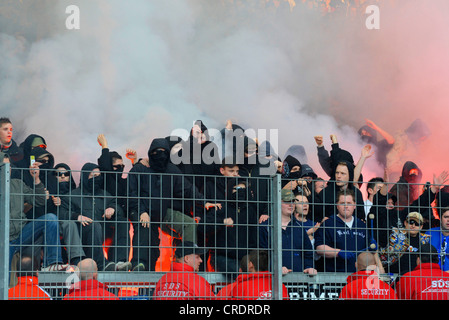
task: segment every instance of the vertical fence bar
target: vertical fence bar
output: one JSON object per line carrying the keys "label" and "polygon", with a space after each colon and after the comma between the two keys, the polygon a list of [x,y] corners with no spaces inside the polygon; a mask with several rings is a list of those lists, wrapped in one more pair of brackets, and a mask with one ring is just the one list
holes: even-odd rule
{"label": "vertical fence bar", "polygon": [[8,300],[9,276],[9,224],[10,202],[10,163],[5,163],[0,166],[0,300]]}
{"label": "vertical fence bar", "polygon": [[281,218],[281,176],[276,174],[272,180],[272,193],[272,208],[271,212],[273,233],[272,231],[272,259],[273,285],[272,296],[273,300],[282,300],[283,296],[282,283],[282,241]]}

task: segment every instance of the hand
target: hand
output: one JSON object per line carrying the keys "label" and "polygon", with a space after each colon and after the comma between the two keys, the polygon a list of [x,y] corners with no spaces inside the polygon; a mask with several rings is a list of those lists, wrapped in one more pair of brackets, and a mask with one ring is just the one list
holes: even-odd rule
{"label": "hand", "polygon": [[312,236],[317,229],[321,226],[321,223],[319,222],[317,222],[314,227],[311,228],[307,230],[307,235]]}
{"label": "hand", "polygon": [[274,162],[277,172],[281,173],[282,171],[283,163],[281,161],[275,160]]}
{"label": "hand", "polygon": [[318,147],[322,147],[323,145],[323,136],[321,135],[316,135],[318,136],[314,136],[314,138],[318,146]]}
{"label": "hand", "polygon": [[444,187],[444,184],[448,181],[449,175],[449,174],[447,171],[443,171],[437,176],[433,175],[433,184],[431,187],[432,192],[435,193],[439,192],[440,189]]}
{"label": "hand", "polygon": [[225,218],[223,221],[224,225],[228,227],[229,227],[233,226],[234,222],[232,218]]}
{"label": "hand", "polygon": [[60,206],[61,204],[61,198],[59,197],[51,196],[53,202],[55,206]]}
{"label": "hand", "polygon": [[222,205],[219,203],[213,204],[215,203],[206,203],[205,206],[206,210],[208,210],[213,207],[216,209],[214,210],[221,209],[222,209]]}
{"label": "hand", "polygon": [[372,121],[368,119],[365,119],[366,125],[371,128],[377,131],[377,125]]}
{"label": "hand", "polygon": [[149,160],[149,158],[144,158],[140,160],[140,163],[146,167],[150,167]]}
{"label": "hand", "polygon": [[82,215],[79,215],[77,219],[82,225],[82,226],[86,226],[93,222],[93,220],[92,219]]}
{"label": "hand", "polygon": [[232,121],[228,119],[226,123],[225,129],[226,128],[228,130],[232,130]]}
{"label": "hand", "polygon": [[126,158],[128,158],[132,163],[133,165],[137,159],[137,152],[135,150],[131,149],[126,149],[126,156],[125,154]]}
{"label": "hand", "polygon": [[144,228],[149,228],[150,224],[150,218],[148,213],[146,212],[145,212],[140,215],[140,222]]}
{"label": "hand", "polygon": [[374,153],[374,151],[372,151],[372,146],[369,144],[365,145],[362,149],[361,153],[361,157],[366,158],[364,159],[371,157]]}
{"label": "hand", "polygon": [[356,256],[357,255],[353,252],[342,250],[340,250],[337,255],[339,257],[346,260],[350,259],[354,259]]}
{"label": "hand", "polygon": [[303,271],[305,274],[313,275],[316,275],[317,274],[317,270],[313,268],[308,268]]}
{"label": "hand", "polygon": [[36,162],[31,165],[30,166],[30,173],[34,180],[35,184],[39,184],[40,182],[39,174],[40,172],[39,166]]}
{"label": "hand", "polygon": [[269,219],[269,216],[265,214],[263,215],[261,215],[259,219],[259,224],[264,222],[265,221]]}
{"label": "hand", "polygon": [[103,148],[108,148],[107,140],[106,139],[104,135],[105,134],[99,134],[97,138],[97,141],[102,148],[105,149]]}
{"label": "hand", "polygon": [[332,134],[331,133],[330,138],[332,142],[332,144],[334,144],[338,143],[337,138],[338,137],[334,134]]}
{"label": "hand", "polygon": [[291,272],[292,272],[292,270],[287,268],[288,267],[284,267],[283,265],[282,270],[282,275],[285,275]]}
{"label": "hand", "polygon": [[111,219],[111,218],[114,214],[115,213],[115,209],[113,208],[107,208],[104,213],[102,217],[107,219]]}

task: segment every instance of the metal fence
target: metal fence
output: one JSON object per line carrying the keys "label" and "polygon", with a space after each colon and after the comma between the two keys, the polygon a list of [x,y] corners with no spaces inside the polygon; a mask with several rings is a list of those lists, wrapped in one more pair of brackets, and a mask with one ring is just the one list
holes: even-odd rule
{"label": "metal fence", "polygon": [[[51,299],[62,299],[82,294],[82,283],[95,280],[107,286],[108,296],[91,292],[83,299],[179,299],[181,294],[197,299],[246,299],[335,300],[343,297],[347,299],[362,298],[392,298],[383,291],[396,292],[400,277],[416,268],[421,246],[441,235],[440,219],[446,208],[444,186],[438,186],[436,197],[428,185],[413,184],[401,185],[387,183],[388,193],[379,191],[368,205],[362,195],[363,188],[343,188],[341,193],[336,192],[335,181],[309,180],[284,180],[279,174],[272,177],[239,177],[150,174],[137,170],[127,173],[103,172],[98,176],[94,167],[84,171],[51,170],[39,169],[39,181],[26,169],[22,170],[2,164],[0,174],[0,236],[5,238],[0,247],[0,265],[1,299],[6,300],[11,293],[10,288],[18,288],[15,294],[30,299],[35,292],[21,286],[20,277],[37,275],[37,285]],[[369,270],[355,275],[364,281],[356,291],[364,292],[366,297],[348,295],[348,277],[356,273],[358,269]],[[445,247],[436,244],[440,266],[445,269]],[[412,220],[420,221],[417,239],[410,237]],[[446,281],[446,274],[439,275],[435,272],[433,281]],[[77,265],[81,260],[85,262],[95,261],[96,269],[91,271],[92,264]],[[434,298],[449,294],[444,286]],[[367,264],[363,269],[357,259],[363,256]],[[193,253],[198,254],[193,262],[184,258]],[[420,188],[417,197],[412,191],[411,185]],[[399,203],[403,193],[409,204]],[[355,218],[337,219],[336,214]],[[183,283],[184,289],[174,288],[175,284]],[[314,187],[327,182],[323,190]],[[374,278],[387,286],[380,288]],[[31,265],[23,260],[31,258]],[[71,178],[80,183],[71,184]]]}

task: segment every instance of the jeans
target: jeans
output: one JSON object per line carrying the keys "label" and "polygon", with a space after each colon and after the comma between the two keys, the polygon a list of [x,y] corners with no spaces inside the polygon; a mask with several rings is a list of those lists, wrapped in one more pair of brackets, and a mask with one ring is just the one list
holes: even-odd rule
{"label": "jeans", "polygon": [[26,246],[33,245],[36,239],[43,235],[44,243],[44,257],[43,266],[45,267],[57,263],[62,263],[62,260],[59,231],[59,224],[56,215],[49,213],[51,214],[46,214],[30,221],[24,226],[19,237],[11,241],[10,240],[9,258],[10,264],[15,253],[20,250],[21,246]]}

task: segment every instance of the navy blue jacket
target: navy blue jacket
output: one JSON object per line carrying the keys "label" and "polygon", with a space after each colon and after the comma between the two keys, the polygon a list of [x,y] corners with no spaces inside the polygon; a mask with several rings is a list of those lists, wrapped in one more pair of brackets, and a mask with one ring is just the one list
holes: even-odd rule
{"label": "navy blue jacket", "polygon": [[[287,225],[286,229],[282,229],[282,266],[286,267],[294,272],[301,272],[306,269],[314,267],[313,252],[313,248],[307,233],[307,229],[295,223],[296,219],[292,216],[292,221]],[[271,218],[262,223],[260,227],[259,239],[261,248],[271,248],[271,236],[272,228]]]}
{"label": "navy blue jacket", "polygon": [[355,264],[357,254],[364,250],[368,247],[369,241],[366,224],[355,216],[352,228],[349,228],[343,220],[336,215],[333,215],[323,223],[319,229],[315,233],[315,248],[321,245],[326,245],[335,248],[356,253],[355,258],[346,260],[339,257],[335,258],[325,258],[325,272],[356,272]]}

